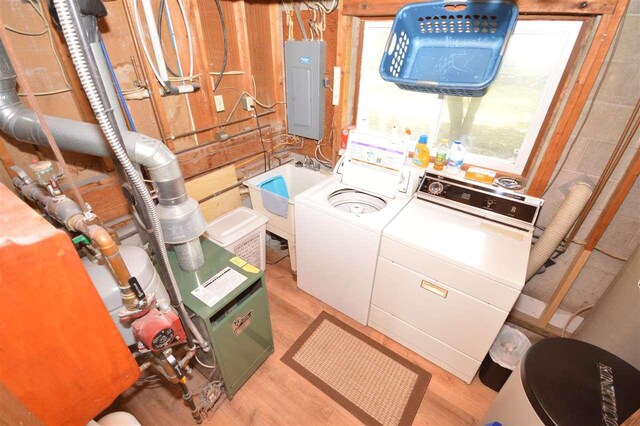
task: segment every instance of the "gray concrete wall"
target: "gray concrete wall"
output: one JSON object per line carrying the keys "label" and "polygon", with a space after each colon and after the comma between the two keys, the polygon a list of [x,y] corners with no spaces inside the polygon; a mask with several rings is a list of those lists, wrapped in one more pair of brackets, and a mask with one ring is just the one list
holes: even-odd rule
{"label": "gray concrete wall", "polygon": [[[545,196],[545,203],[537,225],[547,226],[564,198],[567,186],[579,179],[589,180],[596,184],[640,96],[640,0],[631,0],[623,25],[621,35],[606,74],[599,77],[605,79],[597,96],[592,93],[568,146],[574,145],[570,150],[565,150],[564,156],[569,155],[555,182]],[[595,250],[561,305],[563,309],[573,312],[586,305],[595,303],[609,285],[624,263]],[[640,181],[636,181],[635,185],[599,243],[598,248],[622,258],[628,258],[640,242]],[[543,301],[547,302],[564,275],[580,246],[573,243],[565,254],[559,257],[557,264],[547,269],[545,273],[535,276],[525,286],[524,293]],[[602,211],[640,144],[640,131],[634,138],[574,241],[582,243]],[[586,117],[584,126],[578,134],[581,124]]]}

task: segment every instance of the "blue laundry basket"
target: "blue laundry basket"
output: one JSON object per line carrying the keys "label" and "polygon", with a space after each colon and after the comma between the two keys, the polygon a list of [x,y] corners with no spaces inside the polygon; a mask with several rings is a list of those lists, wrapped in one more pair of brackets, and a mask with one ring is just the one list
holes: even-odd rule
{"label": "blue laundry basket", "polygon": [[394,21],[380,67],[380,74],[383,79],[394,83],[402,89],[428,93],[456,96],[483,96],[498,72],[508,40],[513,32],[518,16],[518,7],[510,0],[472,1],[459,0],[455,1],[438,1],[409,4],[399,10]]}

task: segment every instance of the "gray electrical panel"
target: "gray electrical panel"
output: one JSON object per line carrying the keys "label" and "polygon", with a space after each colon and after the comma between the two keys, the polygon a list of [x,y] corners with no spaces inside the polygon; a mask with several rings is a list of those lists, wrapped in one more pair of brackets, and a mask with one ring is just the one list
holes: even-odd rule
{"label": "gray electrical panel", "polygon": [[285,41],[285,69],[287,104],[287,112],[288,130],[290,134],[296,135],[316,140],[322,139],[324,135],[324,120],[325,90],[323,79],[325,70],[326,46],[324,41],[292,41]]}

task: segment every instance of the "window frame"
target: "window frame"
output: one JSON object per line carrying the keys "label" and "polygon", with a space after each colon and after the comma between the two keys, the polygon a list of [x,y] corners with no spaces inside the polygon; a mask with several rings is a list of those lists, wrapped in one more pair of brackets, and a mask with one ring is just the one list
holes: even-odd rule
{"label": "window frame", "polygon": [[[562,110],[561,105],[567,91],[577,83],[574,79],[581,64],[579,60],[584,53],[589,37],[593,30],[594,24],[593,19],[584,16],[550,15],[534,14],[536,15],[520,15],[518,20],[525,21],[579,21],[581,24],[572,47],[569,51],[564,70],[555,80],[555,89],[549,94],[545,94],[548,98],[545,111],[539,114],[536,137],[529,140],[529,154],[520,164],[522,172],[514,172],[498,170],[498,174],[502,176],[510,176],[525,179],[531,171],[538,155],[543,142],[546,137],[555,116]],[[353,101],[350,106],[352,121],[355,122],[358,112],[358,103],[360,92],[359,82],[361,73],[365,26],[367,22],[393,20],[393,17],[383,16],[363,16],[357,19],[357,40],[354,51],[355,75],[352,81],[353,86]],[[477,165],[472,162],[466,162],[464,168]],[[549,90],[550,85],[548,81],[544,91]],[[491,168],[489,165],[484,164],[479,167]],[[477,155],[471,155],[471,159],[481,157]]]}

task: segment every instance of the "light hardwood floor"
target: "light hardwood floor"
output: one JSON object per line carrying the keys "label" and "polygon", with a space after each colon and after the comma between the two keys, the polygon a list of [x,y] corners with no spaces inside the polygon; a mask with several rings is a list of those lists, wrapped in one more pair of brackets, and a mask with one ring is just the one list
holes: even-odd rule
{"label": "light hardwood floor", "polygon": [[[276,264],[267,266],[267,283],[275,347],[275,351],[231,400],[226,400],[202,423],[208,425],[342,425],[361,424],[351,414],[280,361],[281,357],[298,337],[323,310],[332,314],[430,372],[432,378],[414,422],[417,425],[444,425],[477,424],[497,393],[482,385],[477,377],[469,385],[428,361],[369,327],[364,327],[297,288],[289,268],[288,257]],[[138,386],[117,399],[109,411],[124,410],[134,414],[143,425],[195,425],[177,387],[166,385]],[[193,381],[194,389],[200,382],[196,377]]]}

